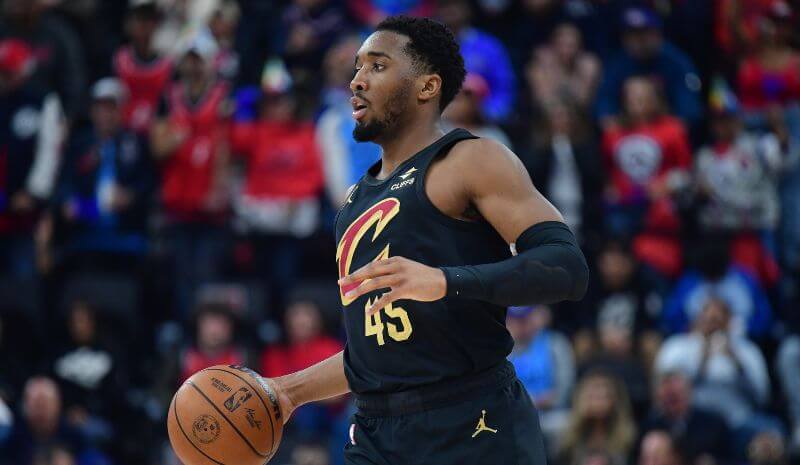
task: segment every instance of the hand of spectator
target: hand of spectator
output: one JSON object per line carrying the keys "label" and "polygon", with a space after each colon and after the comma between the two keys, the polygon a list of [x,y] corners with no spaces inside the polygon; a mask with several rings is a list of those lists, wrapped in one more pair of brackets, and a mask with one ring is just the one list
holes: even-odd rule
{"label": "hand of spectator", "polygon": [[698,456],[694,461],[693,465],[716,465],[717,463],[716,459],[711,455],[706,453]]}
{"label": "hand of spectator", "polygon": [[785,145],[788,141],[789,135],[787,130],[784,112],[782,107],[777,104],[770,104],[765,111],[765,118],[770,129],[778,138],[782,145]]}
{"label": "hand of spectator", "polygon": [[23,213],[30,212],[35,206],[35,201],[33,197],[29,194],[23,190],[16,193],[12,196],[10,204],[12,211],[19,213]]}
{"label": "hand of spectator", "polygon": [[110,205],[112,211],[117,212],[123,211],[130,207],[134,199],[134,194],[130,190],[114,184],[112,191]]}
{"label": "hand of spectator", "polygon": [[735,355],[732,346],[731,334],[728,331],[720,335],[720,351],[727,356],[732,357],[730,358],[735,358]]}
{"label": "hand of spectator", "polygon": [[79,211],[79,207],[76,200],[70,199],[63,204],[62,209],[62,214],[63,218],[69,222],[75,221],[78,217]]}
{"label": "hand of spectator", "polygon": [[79,427],[83,426],[87,421],[89,416],[87,411],[83,407],[79,406],[74,406],[67,411],[67,418],[70,424]]}
{"label": "hand of spectator", "polygon": [[224,190],[220,189],[214,189],[208,196],[205,201],[204,206],[207,211],[212,213],[217,212],[222,212],[226,208],[228,204],[227,200],[227,196]]}
{"label": "hand of spectator", "polygon": [[53,258],[50,246],[52,241],[53,231],[53,219],[51,214],[45,213],[37,225],[34,237],[37,269],[43,274],[47,274],[52,269],[53,263]]}
{"label": "hand of spectator", "polygon": [[667,196],[671,194],[671,190],[665,179],[657,179],[650,182],[646,185],[646,189],[651,200],[660,199]]}
{"label": "hand of spectator", "polygon": [[150,141],[153,154],[157,159],[164,158],[171,156],[175,151],[189,136],[189,131],[186,129],[166,121],[157,121],[153,126],[150,133]]}
{"label": "hand of spectator", "polygon": [[170,133],[169,131],[170,139],[170,143],[173,149],[176,149],[187,140],[190,134],[188,130],[180,126],[170,125]]}

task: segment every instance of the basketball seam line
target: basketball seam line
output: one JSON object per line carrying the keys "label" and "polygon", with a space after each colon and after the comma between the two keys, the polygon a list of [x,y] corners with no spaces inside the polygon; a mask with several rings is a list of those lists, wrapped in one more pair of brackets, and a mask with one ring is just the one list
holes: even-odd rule
{"label": "basketball seam line", "polygon": [[219,465],[225,465],[224,463],[216,460],[212,458],[203,451],[196,445],[192,441],[187,434],[183,428],[177,413],[177,401],[173,399],[173,412],[175,416],[175,421],[182,433],[185,437],[188,443],[204,456],[213,462]]}
{"label": "basketball seam line", "polygon": [[243,440],[251,449],[258,456],[266,458],[268,456],[258,452],[250,442],[232,422],[211,400],[211,399],[206,396],[203,391],[198,388],[191,380],[186,382],[191,386],[201,395],[206,399],[209,403],[229,424]]}
{"label": "basketball seam line", "polygon": [[[259,392],[259,389],[250,384],[247,380],[238,374],[231,371],[224,370],[216,368],[208,368],[203,371],[218,371],[232,375],[239,379],[252,389],[259,399],[267,412],[266,416],[270,423],[271,429],[271,446],[269,454],[265,457],[269,457],[273,454],[275,447],[275,428],[270,411],[265,402],[263,398]],[[271,398],[270,400],[269,404],[272,404]]]}

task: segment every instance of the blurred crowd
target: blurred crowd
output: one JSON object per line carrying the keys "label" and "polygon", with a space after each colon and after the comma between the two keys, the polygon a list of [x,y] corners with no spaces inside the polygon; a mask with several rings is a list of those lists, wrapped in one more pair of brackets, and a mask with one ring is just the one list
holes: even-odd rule
{"label": "blurred crowd", "polygon": [[[381,18],[400,13],[437,18],[449,26],[459,40],[468,73],[462,91],[444,113],[445,128],[460,127],[504,143],[519,156],[538,189],[557,207],[580,240],[593,272],[588,293],[583,302],[508,309],[508,328],[517,343],[510,357],[539,411],[550,462],[557,465],[781,465],[800,461],[800,3],[777,0],[0,0],[0,465],[78,465],[177,464],[166,440],[165,409],[179,384],[197,370],[216,364],[245,364],[270,377],[300,370],[341,350],[344,342],[336,282],[333,218],[348,189],[381,154],[375,144],[353,142],[349,84],[355,51]],[[350,398],[303,407],[293,416],[275,464],[340,465],[353,405]]]}

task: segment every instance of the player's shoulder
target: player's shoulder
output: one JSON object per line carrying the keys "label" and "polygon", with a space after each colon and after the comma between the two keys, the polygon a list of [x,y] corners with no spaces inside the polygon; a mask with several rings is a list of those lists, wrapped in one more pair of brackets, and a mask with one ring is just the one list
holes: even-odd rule
{"label": "player's shoulder", "polygon": [[514,152],[501,143],[490,138],[479,138],[460,141],[451,150],[451,154],[447,157],[452,163],[449,167],[452,172],[458,173],[458,177],[468,191],[476,192],[494,189],[501,185],[514,185],[531,182],[524,165]]}
{"label": "player's shoulder", "polygon": [[477,171],[503,169],[509,167],[518,168],[520,163],[519,158],[505,145],[494,139],[481,137],[482,138],[468,139],[460,141],[452,147],[450,157],[454,163],[459,165],[464,168]]}

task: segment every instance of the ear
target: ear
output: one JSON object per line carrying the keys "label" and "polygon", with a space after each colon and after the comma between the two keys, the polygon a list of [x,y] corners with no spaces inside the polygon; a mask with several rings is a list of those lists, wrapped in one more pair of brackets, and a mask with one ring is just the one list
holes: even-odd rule
{"label": "ear", "polygon": [[422,74],[417,80],[417,85],[418,93],[417,97],[419,101],[426,102],[431,100],[441,94],[442,80],[438,74]]}

